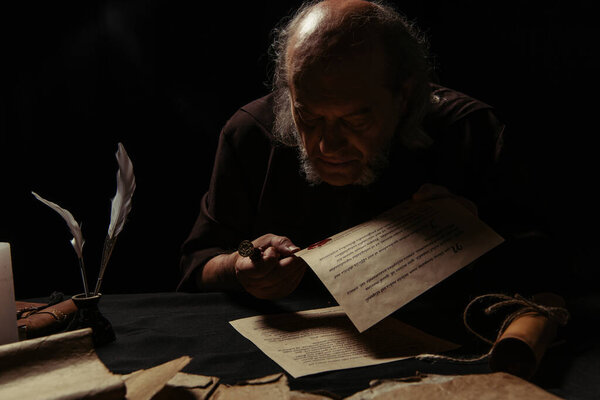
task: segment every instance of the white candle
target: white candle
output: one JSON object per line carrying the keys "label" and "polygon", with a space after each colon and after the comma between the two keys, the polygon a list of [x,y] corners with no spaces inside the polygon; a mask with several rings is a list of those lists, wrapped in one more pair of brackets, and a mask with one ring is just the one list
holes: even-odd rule
{"label": "white candle", "polygon": [[15,342],[18,340],[17,324],[16,319],[16,310],[14,294],[13,277],[12,271],[10,247],[9,243],[0,242],[0,345]]}

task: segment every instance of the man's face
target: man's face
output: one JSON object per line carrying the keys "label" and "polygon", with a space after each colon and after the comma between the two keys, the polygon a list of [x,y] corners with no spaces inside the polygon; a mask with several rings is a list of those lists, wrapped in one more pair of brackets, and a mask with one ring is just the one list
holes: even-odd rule
{"label": "man's face", "polygon": [[292,79],[291,98],[293,116],[309,161],[323,181],[336,186],[341,186],[355,183],[360,179],[376,156],[384,152],[394,133],[404,104],[399,95],[395,95],[385,84],[384,58],[381,51],[374,51],[363,57],[356,56],[348,57],[327,68],[316,66],[309,67],[299,79]]}

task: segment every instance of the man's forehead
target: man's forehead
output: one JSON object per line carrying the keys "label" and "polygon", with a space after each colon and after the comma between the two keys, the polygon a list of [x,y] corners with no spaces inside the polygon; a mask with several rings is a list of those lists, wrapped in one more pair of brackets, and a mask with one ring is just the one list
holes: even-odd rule
{"label": "man's forehead", "polygon": [[375,90],[379,90],[387,85],[387,68],[383,51],[378,45],[373,48],[353,54],[346,54],[338,59],[312,63],[304,63],[291,72],[290,83],[293,91],[304,97],[323,97],[327,98],[346,97],[351,97],[356,94],[363,96]]}
{"label": "man's forehead", "polygon": [[349,110],[348,112],[364,108],[368,108],[379,91],[379,87],[375,87],[365,86],[353,88],[351,86],[341,87],[326,87],[305,85],[301,87],[292,88],[291,93],[295,107],[308,110],[316,108],[326,108],[330,107],[343,108]]}
{"label": "man's forehead", "polygon": [[345,118],[359,116],[373,112],[373,105],[364,99],[359,98],[355,99],[318,99],[314,101],[306,101],[301,98],[293,98],[292,102],[294,109],[307,115],[312,115],[319,116],[323,114],[334,115]]}

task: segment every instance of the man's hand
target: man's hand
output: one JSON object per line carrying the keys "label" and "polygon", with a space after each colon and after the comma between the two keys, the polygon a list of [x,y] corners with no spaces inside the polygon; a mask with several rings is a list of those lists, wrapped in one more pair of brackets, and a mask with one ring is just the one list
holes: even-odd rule
{"label": "man's hand", "polygon": [[448,189],[443,186],[426,183],[427,184],[422,185],[417,192],[413,194],[412,199],[416,201],[424,201],[439,198],[443,198],[447,197],[455,199],[477,217],[478,211],[477,206],[473,202],[468,199],[464,197],[453,194]]}
{"label": "man's hand", "polygon": [[261,256],[253,260],[249,257],[243,257],[236,253],[236,257],[234,265],[236,277],[246,291],[258,298],[265,299],[274,299],[287,296],[299,285],[308,264],[293,254],[301,249],[296,246],[286,237],[270,234],[266,234],[252,241],[253,246],[260,250]]}

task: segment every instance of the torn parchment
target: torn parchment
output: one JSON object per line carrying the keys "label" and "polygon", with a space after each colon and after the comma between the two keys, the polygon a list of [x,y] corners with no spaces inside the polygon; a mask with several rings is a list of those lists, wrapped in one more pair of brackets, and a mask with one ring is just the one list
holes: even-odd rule
{"label": "torn parchment", "polygon": [[493,400],[516,399],[539,400],[556,400],[560,398],[520,378],[504,372],[499,372],[488,374],[458,375],[419,375],[411,379],[385,380],[372,382],[370,388],[356,393],[346,398],[346,400],[390,400],[395,399],[428,400],[434,399],[439,400]]}
{"label": "torn parchment", "polygon": [[40,400],[77,399],[124,399],[126,390],[121,377],[111,373],[99,359],[93,349],[91,328],[52,335],[0,346],[0,399]]}
{"label": "torn parchment", "polygon": [[210,400],[236,400],[240,399],[249,400],[328,400],[332,398],[324,395],[298,391],[293,391],[289,389],[287,378],[284,373],[267,376],[252,380],[240,382],[234,385],[219,385],[213,396],[211,396]]}
{"label": "torn parchment", "polygon": [[140,370],[128,375],[122,376],[127,388],[126,400],[148,400],[153,399],[156,394],[160,392],[171,379],[189,363],[190,357],[184,356],[179,358],[159,365],[150,369]]}

